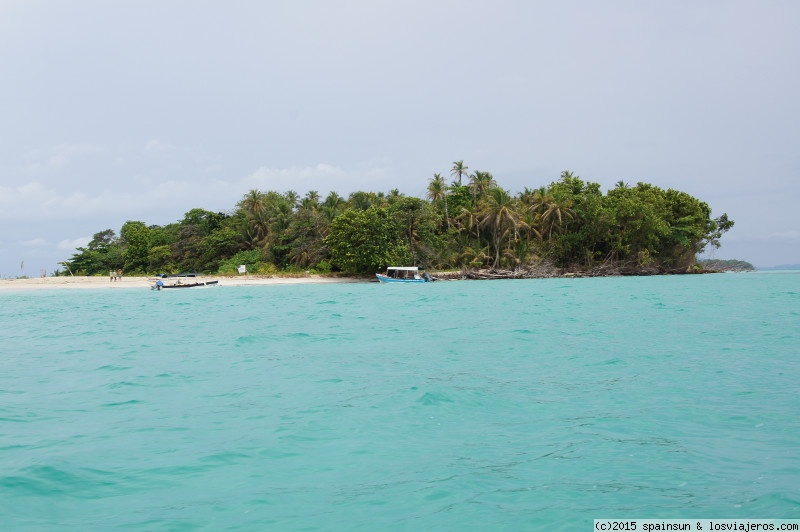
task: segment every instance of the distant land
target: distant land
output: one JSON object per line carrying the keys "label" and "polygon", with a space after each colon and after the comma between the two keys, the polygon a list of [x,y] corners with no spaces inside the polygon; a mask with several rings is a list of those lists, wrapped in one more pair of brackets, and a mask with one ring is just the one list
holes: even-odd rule
{"label": "distant land", "polygon": [[758,266],[757,269],[760,270],[800,270],[800,264],[789,264],[787,265],[781,265],[765,267],[763,266]]}
{"label": "distant land", "polygon": [[698,265],[702,267],[703,269],[713,271],[752,271],[756,269],[752,264],[746,261],[735,259],[704,259],[698,261]]}

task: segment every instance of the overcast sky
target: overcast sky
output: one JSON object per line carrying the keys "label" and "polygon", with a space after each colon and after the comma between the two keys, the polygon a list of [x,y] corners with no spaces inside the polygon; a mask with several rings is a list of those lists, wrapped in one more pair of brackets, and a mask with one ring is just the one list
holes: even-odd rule
{"label": "overcast sky", "polygon": [[747,260],[759,266],[800,263],[800,1],[436,1],[210,1],[0,0],[0,277],[49,274],[100,230],[118,230],[127,219],[162,225],[180,220],[190,208],[230,211],[249,189],[338,192],[399,190],[422,198],[434,172],[448,176],[453,161],[464,160],[471,170],[491,171],[499,184],[513,193],[552,182],[565,168],[607,190],[618,181],[644,182],[685,191],[709,203],[715,217],[726,211],[736,223],[714,256]]}

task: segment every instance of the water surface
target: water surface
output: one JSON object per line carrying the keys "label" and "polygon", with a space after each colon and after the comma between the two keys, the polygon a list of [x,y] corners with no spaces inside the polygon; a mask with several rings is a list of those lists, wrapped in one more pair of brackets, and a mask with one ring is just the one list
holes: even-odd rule
{"label": "water surface", "polygon": [[800,352],[800,273],[752,273],[664,277],[448,282],[403,285],[355,284],[224,287],[170,292],[142,290],[59,290],[0,294],[0,457],[0,519],[6,529],[297,530],[480,530],[588,529],[596,517],[683,518],[791,518],[800,512]]}

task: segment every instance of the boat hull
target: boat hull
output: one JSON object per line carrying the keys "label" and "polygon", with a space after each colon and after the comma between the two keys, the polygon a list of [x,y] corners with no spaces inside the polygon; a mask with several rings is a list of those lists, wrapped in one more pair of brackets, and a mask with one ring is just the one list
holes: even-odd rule
{"label": "boat hull", "polygon": [[165,285],[161,288],[167,289],[176,288],[189,288],[205,286],[210,286],[217,285],[219,281],[210,281],[208,282],[198,282],[194,283],[182,284]]}
{"label": "boat hull", "polygon": [[207,282],[200,282],[176,284],[171,284],[169,285],[165,284],[160,286],[156,285],[151,288],[157,290],[166,289],[189,288],[193,288],[218,285],[218,281],[209,281]]}
{"label": "boat hull", "polygon": [[427,282],[426,280],[421,278],[419,279],[401,279],[389,277],[383,274],[376,274],[376,276],[380,282],[387,283],[422,283]]}

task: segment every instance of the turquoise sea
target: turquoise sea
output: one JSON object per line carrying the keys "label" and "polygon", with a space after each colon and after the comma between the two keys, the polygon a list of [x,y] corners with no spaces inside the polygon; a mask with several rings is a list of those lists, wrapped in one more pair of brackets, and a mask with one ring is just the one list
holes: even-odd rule
{"label": "turquoise sea", "polygon": [[225,287],[171,292],[136,289],[0,292],[0,528],[12,530],[591,530],[593,518],[798,518],[800,502],[800,271],[693,276],[441,282],[417,285],[344,284]]}

